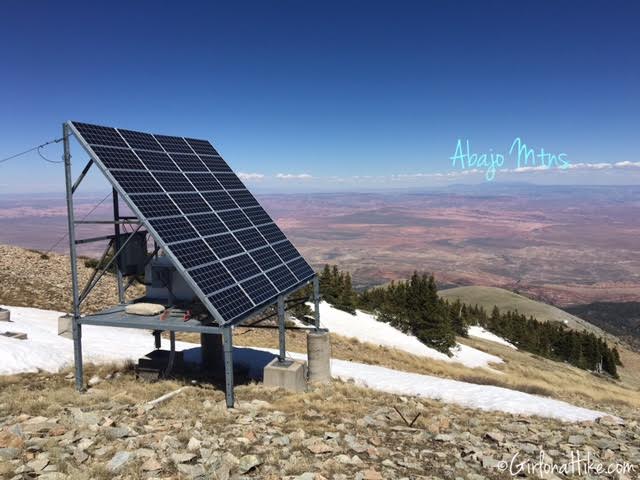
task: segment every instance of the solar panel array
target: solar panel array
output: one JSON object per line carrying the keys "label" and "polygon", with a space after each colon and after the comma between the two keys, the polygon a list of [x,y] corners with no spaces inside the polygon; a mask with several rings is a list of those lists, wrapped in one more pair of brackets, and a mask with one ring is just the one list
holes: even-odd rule
{"label": "solar panel array", "polygon": [[88,146],[93,157],[112,177],[116,186],[129,201],[130,205],[166,252],[180,264],[196,286],[196,292],[202,300],[206,299],[218,312],[225,324],[238,322],[260,307],[274,302],[279,294],[290,291],[312,278],[314,271],[215,149],[208,141],[189,138],[166,136],[73,122],[72,126]]}

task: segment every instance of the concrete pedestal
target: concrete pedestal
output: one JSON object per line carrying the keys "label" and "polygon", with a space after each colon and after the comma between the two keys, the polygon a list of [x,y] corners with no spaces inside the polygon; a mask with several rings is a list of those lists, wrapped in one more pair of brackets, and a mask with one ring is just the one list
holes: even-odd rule
{"label": "concrete pedestal", "polygon": [[278,387],[295,392],[304,392],[306,389],[306,363],[301,361],[289,361],[282,363],[275,357],[264,369],[264,386]]}
{"label": "concrete pedestal", "polygon": [[309,371],[308,379],[309,383],[327,383],[331,382],[331,364],[330,366],[331,354],[330,337],[329,332],[317,331],[319,332],[309,332],[307,336],[307,343]]}
{"label": "concrete pedestal", "polygon": [[0,308],[0,321],[3,321],[10,322],[10,311],[6,309],[2,308]]}
{"label": "concrete pedestal", "polygon": [[73,321],[73,317],[70,315],[65,315],[58,318],[58,335],[66,338],[73,339],[73,329],[72,325]]}

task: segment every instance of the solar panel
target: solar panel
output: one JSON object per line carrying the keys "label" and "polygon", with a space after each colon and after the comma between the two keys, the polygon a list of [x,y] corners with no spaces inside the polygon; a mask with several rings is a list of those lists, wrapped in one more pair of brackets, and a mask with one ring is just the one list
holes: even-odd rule
{"label": "solar panel", "polygon": [[136,150],[135,153],[149,171],[178,171],[179,169],[172,159],[167,154],[163,152],[140,150]]}
{"label": "solar panel", "polygon": [[200,159],[197,155],[191,154],[187,154],[171,153],[170,156],[182,171],[189,172],[208,172],[210,171],[204,163]]}
{"label": "solar panel", "polygon": [[235,278],[239,281],[252,277],[260,273],[260,269],[247,253],[223,260],[223,263]]}
{"label": "solar panel", "polygon": [[212,145],[208,141],[174,136],[159,135],[74,122],[70,122],[71,130],[173,262],[217,321],[222,324],[234,324],[261,308],[275,302],[278,295],[289,293],[315,276],[312,269]]}

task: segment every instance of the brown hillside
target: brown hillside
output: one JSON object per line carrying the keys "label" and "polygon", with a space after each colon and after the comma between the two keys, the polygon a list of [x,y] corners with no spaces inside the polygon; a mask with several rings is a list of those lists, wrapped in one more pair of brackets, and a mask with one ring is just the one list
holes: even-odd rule
{"label": "brown hillside", "polygon": [[[58,310],[66,312],[71,310],[71,281],[69,257],[62,255],[51,253],[45,257],[39,252],[6,245],[0,245],[0,304]],[[83,312],[92,312],[100,310],[109,305],[117,303],[117,294],[116,283],[112,275],[107,274],[101,280],[89,297],[83,307]],[[81,289],[86,283],[94,270],[84,265],[84,260],[79,260],[79,274]],[[132,287],[129,292],[134,298],[140,295],[139,287]]]}

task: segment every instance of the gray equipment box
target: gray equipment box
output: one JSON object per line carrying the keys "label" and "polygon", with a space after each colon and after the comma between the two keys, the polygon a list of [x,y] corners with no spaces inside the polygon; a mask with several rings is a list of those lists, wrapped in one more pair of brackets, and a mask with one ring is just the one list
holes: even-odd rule
{"label": "gray equipment box", "polygon": [[145,282],[147,285],[146,297],[150,299],[165,300],[186,302],[191,303],[195,301],[196,295],[170,261],[167,257],[159,256],[150,262],[147,266],[145,276]]}
{"label": "gray equipment box", "polygon": [[147,241],[146,232],[137,232],[129,234],[121,234],[120,239],[120,244],[123,245],[127,238],[132,237],[128,242],[124,248],[118,259],[119,268],[123,275],[127,276],[134,275],[142,275],[145,271],[145,265],[147,258]]}

